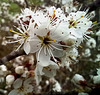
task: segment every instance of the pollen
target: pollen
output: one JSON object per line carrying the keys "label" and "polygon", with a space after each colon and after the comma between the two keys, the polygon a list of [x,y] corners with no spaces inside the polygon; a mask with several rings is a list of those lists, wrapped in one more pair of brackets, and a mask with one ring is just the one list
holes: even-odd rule
{"label": "pollen", "polygon": [[11,32],[22,36],[23,34],[17,32],[12,30],[9,31]]}
{"label": "pollen", "polygon": [[54,10],[51,18],[50,21],[55,17],[55,12],[57,11]]}

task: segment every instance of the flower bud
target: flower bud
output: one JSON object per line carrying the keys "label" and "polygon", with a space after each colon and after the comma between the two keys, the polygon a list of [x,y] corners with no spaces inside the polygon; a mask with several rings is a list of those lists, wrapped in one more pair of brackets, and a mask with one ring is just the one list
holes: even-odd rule
{"label": "flower bud", "polygon": [[94,76],[93,79],[94,84],[100,84],[100,75],[96,75],[98,76]]}
{"label": "flower bud", "polygon": [[0,65],[0,75],[6,75],[7,73],[7,67],[4,65]]}
{"label": "flower bud", "polygon": [[23,74],[24,72],[24,67],[23,66],[19,66],[15,68],[15,72],[18,74]]}
{"label": "flower bud", "polygon": [[6,84],[9,85],[10,85],[14,82],[15,78],[13,75],[8,75],[6,78]]}
{"label": "flower bud", "polygon": [[86,82],[86,81],[83,76],[79,75],[80,74],[75,74],[72,80],[73,82],[77,84],[81,84],[82,82]]}

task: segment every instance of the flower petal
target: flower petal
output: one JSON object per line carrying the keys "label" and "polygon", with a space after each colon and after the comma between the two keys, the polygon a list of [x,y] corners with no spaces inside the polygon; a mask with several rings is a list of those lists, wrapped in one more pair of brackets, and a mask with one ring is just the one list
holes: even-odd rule
{"label": "flower petal", "polygon": [[44,66],[48,66],[49,65],[48,61],[49,63],[50,57],[48,53],[45,54],[43,48],[40,53],[36,55],[37,57],[38,64],[44,67]]}
{"label": "flower petal", "polygon": [[23,82],[21,78],[19,78],[16,80],[15,81],[13,85],[14,88],[17,89],[21,87],[22,86],[22,82]]}
{"label": "flower petal", "polygon": [[31,77],[29,78],[24,81],[24,85],[29,85],[33,83],[34,79],[35,78]]}
{"label": "flower petal", "polygon": [[15,89],[11,91],[8,95],[19,95],[18,90],[15,90]]}
{"label": "flower petal", "polygon": [[30,52],[30,46],[29,42],[25,42],[23,47],[26,54],[29,54]]}

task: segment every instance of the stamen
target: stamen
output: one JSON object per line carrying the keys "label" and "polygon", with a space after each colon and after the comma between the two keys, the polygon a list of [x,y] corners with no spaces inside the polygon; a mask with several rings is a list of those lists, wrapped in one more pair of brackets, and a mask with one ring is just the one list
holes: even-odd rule
{"label": "stamen", "polygon": [[12,30],[9,31],[11,32],[22,36],[23,34],[17,32]]}
{"label": "stamen", "polygon": [[51,42],[56,42],[56,40],[53,40],[49,41],[45,41],[48,42],[53,43]]}
{"label": "stamen", "polygon": [[97,22],[98,21],[94,21],[93,24],[96,24]]}
{"label": "stamen", "polygon": [[[70,29],[72,26],[75,28],[76,28],[76,24],[79,22],[76,22],[85,16],[81,16],[80,18],[75,21],[73,21],[69,26]],[[73,25],[74,24],[74,27]]]}
{"label": "stamen", "polygon": [[77,47],[82,48],[84,48],[80,45]]}
{"label": "stamen", "polygon": [[50,21],[54,18],[55,14],[56,11],[54,9],[53,14],[50,20]]}

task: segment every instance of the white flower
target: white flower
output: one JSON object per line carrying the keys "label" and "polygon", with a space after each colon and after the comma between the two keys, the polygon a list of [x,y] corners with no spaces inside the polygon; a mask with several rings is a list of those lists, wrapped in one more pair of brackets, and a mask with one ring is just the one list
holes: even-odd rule
{"label": "white flower", "polygon": [[85,56],[83,57],[87,57],[91,56],[91,52],[90,49],[85,49],[85,51],[83,55]]}
{"label": "white flower", "polygon": [[69,27],[70,31],[69,29],[71,35],[75,36],[75,37],[80,39],[82,41],[84,36],[87,37],[86,33],[87,34],[88,34],[87,30],[91,27],[92,23],[92,21],[90,21],[90,17],[87,13],[87,12],[82,11],[78,11],[76,12],[72,12],[68,15],[70,16],[67,16],[66,23],[67,21],[67,25],[65,26]]}
{"label": "white flower", "polygon": [[4,65],[0,65],[0,76],[5,76],[6,75],[8,71],[7,72],[7,67]]}
{"label": "white flower", "polygon": [[60,57],[61,62],[61,66],[64,67],[64,66],[71,71],[73,70],[71,69],[70,66],[73,62],[74,60],[74,64],[76,60],[77,61],[76,59],[78,55],[78,52],[76,48],[69,48],[71,49],[67,49],[66,52],[65,56],[61,58]]}
{"label": "white flower", "polygon": [[98,36],[100,36],[100,30],[95,34]]}
{"label": "white flower", "polygon": [[10,85],[14,82],[15,78],[13,75],[8,75],[6,78],[6,84],[9,85]]}
{"label": "white flower", "polygon": [[58,57],[64,56],[64,54],[63,47],[67,47],[67,45],[63,45],[59,42],[63,41],[67,36],[69,34],[66,32],[66,28],[64,23],[62,22],[57,24],[59,24],[56,28],[55,26],[57,25],[54,25],[50,24],[50,20],[48,23],[48,21],[43,23],[42,24],[35,32],[34,30],[34,36],[30,42],[31,48],[30,53],[35,53],[36,51],[37,59],[38,63],[40,63],[44,65],[48,62],[49,59],[50,61],[51,56],[56,63],[58,61],[54,58],[56,57],[60,56]]}
{"label": "white flower", "polygon": [[94,84],[100,84],[100,75],[96,75],[98,76],[94,76],[93,79]]}
{"label": "white flower", "polygon": [[85,82],[86,81],[83,76],[79,74],[75,74],[73,78],[72,77],[72,82],[76,84],[81,84],[81,82]]}
{"label": "white flower", "polygon": [[95,62],[96,62],[100,61],[100,54],[97,54],[96,57]]}
{"label": "white flower", "polygon": [[77,11],[77,7],[79,6],[76,6],[72,3],[75,1],[71,0],[62,0],[62,4],[63,4],[65,8],[65,12],[69,13],[73,11]]}
{"label": "white flower", "polygon": [[31,77],[29,78],[24,81],[22,81],[24,80],[20,78],[15,81],[13,85],[14,89],[15,90],[13,90],[7,95],[25,95],[29,93],[32,93],[33,89],[33,84],[32,86],[33,78]]}
{"label": "white flower", "polygon": [[57,80],[56,82],[53,86],[53,90],[57,92],[61,92],[62,89],[61,86]]}
{"label": "white flower", "polygon": [[94,38],[90,38],[87,42],[87,44],[86,42],[87,47],[91,48],[95,48],[96,46],[96,40]]}
{"label": "white flower", "polygon": [[97,74],[100,75],[100,68],[98,69],[97,70]]}
{"label": "white flower", "polygon": [[[32,33],[33,31],[30,31],[30,29],[31,27],[30,26],[33,25],[33,27],[34,27],[33,23],[30,21],[29,26],[27,27],[22,24],[21,24],[21,28],[17,28],[19,30],[19,32],[13,31],[13,30],[9,30],[14,33],[17,34],[18,36],[17,36],[17,40],[16,41],[8,42],[8,43],[16,43],[16,42],[19,42],[20,43],[20,46],[17,48],[17,51],[18,49],[23,46],[23,48],[26,53],[26,54],[29,54],[30,51],[30,44],[29,44],[29,41],[31,40],[31,37],[33,36]],[[10,38],[14,38],[14,37],[10,37]],[[32,28],[33,29],[33,28]],[[35,28],[34,28],[35,29]]]}
{"label": "white flower", "polygon": [[50,78],[49,80],[51,85],[52,83],[53,85],[53,90],[56,92],[61,92],[62,88],[59,82],[54,78]]}
{"label": "white flower", "polygon": [[18,74],[20,74],[24,73],[24,66],[19,66],[15,68],[15,72]]}
{"label": "white flower", "polygon": [[56,69],[59,69],[58,65],[52,61],[46,62],[48,63],[47,67],[46,65],[42,66],[39,64],[37,64],[35,71],[35,78],[38,85],[39,83],[42,79],[41,77],[42,75],[52,78],[50,77],[54,77],[56,74]]}
{"label": "white flower", "polygon": [[71,46],[75,46],[81,44],[77,42],[77,38],[75,36],[71,35],[69,35],[64,42],[65,42],[66,45]]}
{"label": "white flower", "polygon": [[98,75],[92,77],[93,79],[94,84],[100,84],[100,69],[97,69],[97,73]]}
{"label": "white flower", "polygon": [[[66,18],[64,12],[61,10],[61,8],[58,8],[56,9],[56,7],[53,6],[49,8],[47,8],[47,14],[49,16],[50,19],[54,20],[54,19],[58,18],[59,19],[60,18],[60,20],[64,20]],[[52,19],[53,18],[53,19]]]}

